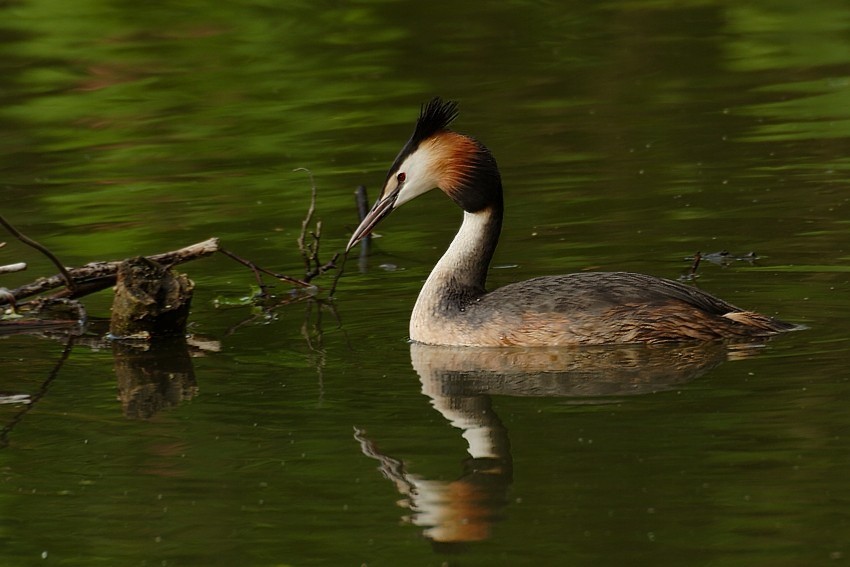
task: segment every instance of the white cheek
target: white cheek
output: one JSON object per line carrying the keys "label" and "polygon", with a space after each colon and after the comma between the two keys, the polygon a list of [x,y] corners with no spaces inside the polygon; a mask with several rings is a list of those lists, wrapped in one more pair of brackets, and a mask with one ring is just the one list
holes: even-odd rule
{"label": "white cheek", "polygon": [[397,172],[405,174],[406,180],[397,198],[395,205],[397,207],[437,187],[439,180],[435,174],[436,168],[432,165],[433,155],[429,152],[421,148],[406,159]]}

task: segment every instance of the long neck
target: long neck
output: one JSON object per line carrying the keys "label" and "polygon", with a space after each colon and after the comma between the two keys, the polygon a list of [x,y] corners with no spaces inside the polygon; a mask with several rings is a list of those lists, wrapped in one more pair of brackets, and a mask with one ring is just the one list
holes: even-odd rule
{"label": "long neck", "polygon": [[418,297],[410,322],[410,338],[415,341],[433,344],[446,344],[446,334],[453,332],[463,334],[466,321],[464,316],[466,307],[485,294],[487,273],[500,235],[503,215],[503,198],[501,180],[497,165],[489,150],[472,138],[449,132],[444,135],[454,141],[446,146],[454,153],[441,161],[446,165],[437,186],[464,210],[463,222],[452,242],[427,279]]}
{"label": "long neck", "polygon": [[503,206],[500,198],[495,202],[476,212],[464,212],[463,221],[459,230],[445,253],[435,266],[421,290],[416,309],[428,307],[431,312],[459,309],[484,294],[487,274],[500,235],[503,213]]}

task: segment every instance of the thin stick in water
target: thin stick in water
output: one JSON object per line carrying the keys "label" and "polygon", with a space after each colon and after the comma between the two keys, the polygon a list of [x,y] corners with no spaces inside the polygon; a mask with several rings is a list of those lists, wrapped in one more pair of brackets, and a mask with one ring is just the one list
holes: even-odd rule
{"label": "thin stick in water", "polygon": [[62,263],[49,249],[23,234],[10,223],[0,214],[0,224],[6,228],[10,233],[23,243],[38,250],[48,257],[57,268],[64,279],[66,287],[72,292],[76,289],[76,285],[68,271]]}

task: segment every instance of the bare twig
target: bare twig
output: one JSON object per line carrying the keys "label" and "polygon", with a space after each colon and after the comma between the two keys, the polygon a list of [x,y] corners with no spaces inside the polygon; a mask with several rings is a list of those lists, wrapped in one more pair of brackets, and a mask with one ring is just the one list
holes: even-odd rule
{"label": "bare twig", "polygon": [[50,259],[52,263],[56,266],[64,280],[66,286],[71,294],[76,290],[76,285],[71,275],[59,259],[48,249],[25,235],[18,230],[0,214],[0,224],[4,227],[14,236],[23,243],[38,250]]}
{"label": "bare twig", "polygon": [[[347,261],[348,254],[346,251],[343,255],[343,259],[341,264],[339,266],[335,276],[334,277],[331,288],[329,294],[332,297],[335,293],[338,282],[341,278],[344,273],[345,265]],[[338,254],[333,258],[336,259],[339,254]]]}
{"label": "bare twig", "polygon": [[308,228],[314,216],[316,208],[317,188],[311,171],[304,168],[299,168],[294,171],[304,171],[309,175],[311,186],[311,198],[307,213],[302,222],[301,231],[297,239],[298,247],[305,265],[305,273],[304,282],[308,282],[330,270],[337,268],[336,263],[339,253],[335,254],[329,262],[322,263],[319,257],[322,221],[318,220],[313,231],[308,231],[312,241],[307,245]]}
{"label": "bare twig", "polygon": [[277,279],[283,282],[303,287],[309,287],[312,285],[306,281],[270,271],[257,265],[251,261],[240,257],[222,248],[218,248],[220,252],[252,270],[257,278],[258,283],[264,293],[266,287],[262,281],[260,274],[264,273]]}
{"label": "bare twig", "polygon": [[322,221],[318,220],[316,223],[316,227],[315,231],[311,232],[312,239],[312,243],[311,248],[312,252],[311,259],[315,261],[315,264],[319,265],[318,257],[319,253],[321,233],[322,227]]}
{"label": "bare twig", "polygon": [[[336,262],[339,256],[339,253],[336,253],[328,262],[322,265],[318,265],[318,259],[316,259],[316,267],[309,273],[305,276],[305,281],[309,282],[316,277],[321,275],[330,270],[337,269],[337,265]],[[334,282],[334,288],[336,283]]]}
{"label": "bare twig", "polygon": [[317,189],[313,175],[309,169],[303,168],[298,168],[293,171],[302,171],[307,173],[310,179],[311,185],[311,195],[310,204],[306,215],[302,222],[301,231],[297,240],[298,246],[305,264],[305,273],[310,273],[311,269],[311,256],[308,250],[305,242],[307,233],[307,228],[312,220],[315,211],[317,194]]}
{"label": "bare twig", "polygon": [[[355,202],[358,214],[358,223],[362,222],[369,210],[367,190],[365,186],[361,185],[355,190]],[[371,243],[371,235],[368,235],[360,241],[360,249],[358,263],[358,267],[361,272],[366,272],[369,250]],[[333,296],[339,281],[343,275],[348,256],[348,250],[343,254],[343,260],[334,278],[330,292],[330,296]]]}

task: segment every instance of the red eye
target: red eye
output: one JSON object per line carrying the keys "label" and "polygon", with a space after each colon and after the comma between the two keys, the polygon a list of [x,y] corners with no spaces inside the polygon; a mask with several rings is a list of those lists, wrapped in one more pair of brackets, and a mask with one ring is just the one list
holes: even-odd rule
{"label": "red eye", "polygon": [[400,184],[404,182],[406,178],[406,174],[403,172],[401,172],[397,174],[397,180],[398,184]]}

